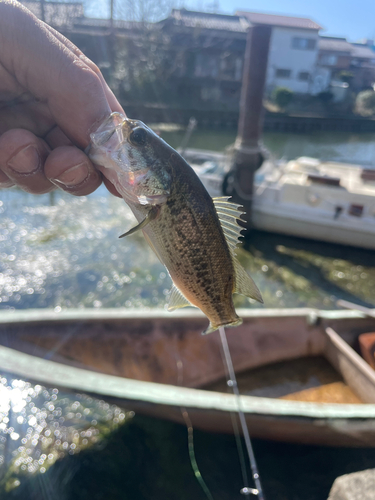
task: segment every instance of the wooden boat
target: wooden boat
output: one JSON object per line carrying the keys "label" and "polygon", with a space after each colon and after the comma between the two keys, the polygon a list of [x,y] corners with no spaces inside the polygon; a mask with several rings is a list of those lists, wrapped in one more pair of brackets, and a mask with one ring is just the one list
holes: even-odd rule
{"label": "wooden boat", "polygon": [[[215,432],[232,432],[231,412],[236,412],[238,401],[232,394],[215,390],[225,385],[225,372],[218,333],[201,336],[207,321],[200,312],[188,309],[173,314],[158,310],[143,311],[114,309],[55,311],[50,310],[0,311],[0,371],[50,386],[62,387],[101,395],[121,403],[126,409],[183,423],[182,408],[186,409],[194,427]],[[227,331],[228,340],[241,391],[245,391],[244,380],[250,381],[249,395],[242,395],[240,401],[251,435],[255,437],[301,443],[341,446],[375,446],[375,373],[356,352],[358,335],[375,330],[375,319],[354,311],[321,311],[310,309],[292,309],[274,310],[239,310],[244,320],[243,325]],[[303,368],[309,364],[314,373],[304,374],[305,380],[289,380],[283,385],[280,377],[295,362]],[[323,360],[334,367],[335,378],[325,380],[328,384],[318,387],[319,374],[313,371]],[[268,372],[275,368],[276,380]],[[323,403],[316,394],[323,395]]]}

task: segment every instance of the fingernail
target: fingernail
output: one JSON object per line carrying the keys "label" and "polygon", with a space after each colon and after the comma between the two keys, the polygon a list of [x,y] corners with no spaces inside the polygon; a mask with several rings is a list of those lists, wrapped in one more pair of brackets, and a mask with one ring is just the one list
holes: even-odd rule
{"label": "fingernail", "polygon": [[26,174],[30,174],[38,170],[41,165],[41,159],[39,153],[33,145],[29,145],[15,153],[7,162],[7,166],[17,173]]}
{"label": "fingernail", "polygon": [[52,182],[56,182],[62,184],[66,186],[72,186],[77,185],[84,181],[89,175],[89,171],[87,163],[83,162],[83,163],[77,165],[65,171],[57,178],[52,180]]}

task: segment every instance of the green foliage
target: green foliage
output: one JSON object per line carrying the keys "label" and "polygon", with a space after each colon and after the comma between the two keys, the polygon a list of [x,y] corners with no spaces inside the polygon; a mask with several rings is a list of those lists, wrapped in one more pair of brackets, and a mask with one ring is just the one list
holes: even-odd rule
{"label": "green foliage", "polygon": [[357,113],[363,116],[375,116],[375,92],[372,90],[366,90],[361,92],[357,96],[355,104],[355,109]]}
{"label": "green foliage", "polygon": [[281,108],[283,109],[287,107],[290,102],[292,101],[294,94],[289,88],[283,87],[278,87],[273,91],[272,95],[272,98],[275,103]]}
{"label": "green foliage", "polygon": [[339,75],[338,75],[341,81],[346,83],[350,84],[353,78],[354,78],[354,74],[352,72],[343,70],[343,71],[340,72]]}
{"label": "green foliage", "polygon": [[324,92],[320,92],[317,96],[320,101],[326,104],[327,104],[331,102],[333,98],[333,93],[330,91],[322,91]]}

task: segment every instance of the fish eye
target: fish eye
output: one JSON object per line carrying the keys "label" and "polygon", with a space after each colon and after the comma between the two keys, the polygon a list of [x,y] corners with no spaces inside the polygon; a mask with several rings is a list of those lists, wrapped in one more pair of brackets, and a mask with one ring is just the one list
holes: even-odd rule
{"label": "fish eye", "polygon": [[148,134],[146,130],[145,129],[141,127],[136,127],[131,133],[129,137],[131,142],[136,145],[142,145],[146,143]]}

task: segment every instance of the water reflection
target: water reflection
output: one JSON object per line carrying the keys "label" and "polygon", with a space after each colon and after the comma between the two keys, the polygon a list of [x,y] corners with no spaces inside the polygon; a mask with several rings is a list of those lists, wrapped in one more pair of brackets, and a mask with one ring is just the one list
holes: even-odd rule
{"label": "water reflection", "polygon": [[0,252],[0,308],[56,307],[116,307],[120,306],[135,307],[163,307],[170,283],[164,268],[145,242],[141,234],[119,241],[118,236],[134,224],[133,216],[123,201],[107,194],[105,188],[101,188],[89,197],[75,198],[60,192],[56,192],[54,206],[50,206],[48,196],[31,196],[16,189],[1,191]]}
{"label": "water reflection", "polygon": [[116,406],[83,394],[72,394],[60,391],[56,388],[48,388],[5,375],[0,378],[0,494],[19,486],[24,478],[37,473],[45,473],[55,462],[68,454],[73,455],[99,442],[112,431],[133,416],[133,412],[127,412]]}
{"label": "water reflection", "polygon": [[[333,132],[326,131],[307,134],[265,132],[262,137],[265,147],[269,149],[276,158],[283,158],[290,160],[302,156],[310,156],[324,160],[339,161],[365,164],[375,168],[375,146],[374,135],[370,133]],[[221,151],[226,147],[234,143],[236,132],[232,131],[203,130],[198,128],[194,133],[188,147],[210,150]],[[162,137],[174,147],[179,147],[185,131],[162,131]]]}
{"label": "water reflection", "polygon": [[[103,187],[88,197],[76,198],[61,192],[55,192],[55,206],[49,206],[49,196],[34,196],[15,190],[2,191],[0,231],[0,309],[53,308],[57,311],[73,307],[93,307],[164,308],[171,283],[165,269],[145,241],[141,232],[119,241],[118,236],[134,224],[133,216],[123,201],[110,195]],[[370,306],[372,301],[375,287],[375,263],[373,252],[253,231],[238,252],[239,259],[261,289],[266,307],[292,307],[303,306],[333,308],[338,297]],[[235,295],[235,304],[239,307],[251,307],[253,302],[245,297]]]}

